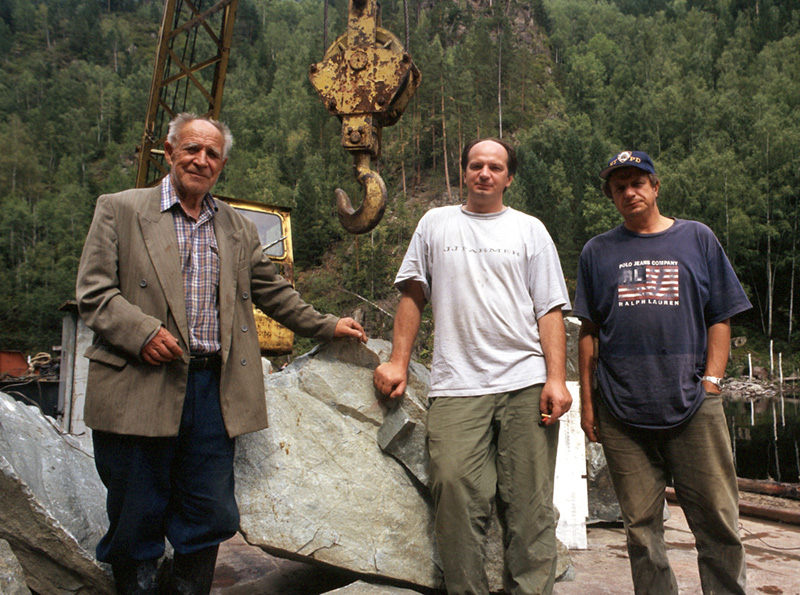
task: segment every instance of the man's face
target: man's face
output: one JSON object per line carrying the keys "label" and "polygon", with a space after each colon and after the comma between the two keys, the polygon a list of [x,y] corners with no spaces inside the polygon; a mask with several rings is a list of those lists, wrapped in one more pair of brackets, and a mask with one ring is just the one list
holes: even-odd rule
{"label": "man's face", "polygon": [[506,149],[496,142],[487,140],[478,143],[471,148],[468,155],[467,165],[464,177],[468,192],[467,201],[467,209],[476,212],[494,212],[502,209],[502,198],[504,190],[512,183],[513,176],[509,175],[507,165],[508,155]]}
{"label": "man's face", "polygon": [[631,167],[625,167],[612,172],[608,185],[613,202],[620,213],[625,219],[634,218],[645,218],[658,213],[656,201],[660,184],[653,185],[648,174],[639,168]]}
{"label": "man's face", "polygon": [[172,181],[178,196],[183,200],[200,200],[209,192],[216,182],[227,160],[223,157],[224,139],[222,133],[210,123],[202,120],[195,120],[186,124],[179,132],[176,146],[172,146],[169,142],[165,142],[165,157],[171,168]]}

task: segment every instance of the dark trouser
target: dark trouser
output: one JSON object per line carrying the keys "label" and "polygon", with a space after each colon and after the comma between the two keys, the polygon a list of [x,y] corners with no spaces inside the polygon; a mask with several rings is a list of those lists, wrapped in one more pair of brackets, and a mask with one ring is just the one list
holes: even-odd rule
{"label": "dark trouser", "polygon": [[132,560],[152,560],[160,558],[165,551],[165,536],[178,554],[189,554],[217,545],[234,535],[238,529],[239,515],[234,494],[233,464],[235,441],[228,437],[222,418],[219,402],[219,378],[216,370],[190,371],[178,437],[161,438],[131,436],[95,431],[93,435],[96,468],[107,490],[107,511],[110,525],[108,531],[97,546],[97,560],[113,564],[126,563]]}
{"label": "dark trouser", "polygon": [[691,419],[677,428],[666,430],[646,430],[633,428],[618,422],[598,398],[595,407],[603,449],[624,520],[635,592],[644,595],[672,595],[678,593],[677,582],[667,559],[663,522],[663,510],[667,478],[672,477],[676,495],[696,540],[700,576],[703,593],[745,595],[745,552],[738,533],[738,491],[729,435],[720,397],[708,396]]}
{"label": "dark trouser", "polygon": [[555,577],[556,557],[555,519],[553,505],[553,485],[559,426],[539,427],[541,384],[516,391],[482,396],[436,398],[428,415],[428,445],[431,459],[430,474],[436,509],[435,530],[448,594],[488,595],[489,589],[485,566],[486,534],[495,500],[504,531],[505,568],[504,585],[507,592],[516,595],[548,594],[552,591]]}

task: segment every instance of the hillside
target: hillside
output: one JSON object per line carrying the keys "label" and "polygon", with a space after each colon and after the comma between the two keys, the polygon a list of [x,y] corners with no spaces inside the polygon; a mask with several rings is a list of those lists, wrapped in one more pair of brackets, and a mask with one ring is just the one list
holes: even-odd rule
{"label": "hillside", "polygon": [[[458,154],[463,143],[475,136],[502,136],[518,144],[521,167],[506,202],[541,218],[555,238],[568,279],[573,277],[580,249],[588,238],[619,223],[613,207],[598,190],[596,173],[607,158],[624,147],[649,151],[662,177],[661,209],[667,215],[701,220],[717,232],[750,296],[755,310],[735,320],[743,334],[778,339],[786,361],[797,368],[795,296],[800,165],[800,1],[779,1],[623,0],[409,0],[411,52],[423,75],[423,85],[398,125],[385,130],[381,172],[391,192],[386,220],[366,237],[349,237],[340,229],[333,205],[333,190],[340,185],[353,197],[359,196],[348,157],[339,145],[338,122],[324,110],[307,80],[307,68],[323,54],[323,0],[241,0],[222,114],[236,136],[236,146],[217,190],[222,194],[292,206],[299,288],[321,308],[339,313],[360,310],[372,335],[386,335],[396,295],[390,283],[417,219],[429,206],[459,201]],[[9,0],[0,5],[0,140],[4,141],[0,235],[0,348],[48,351],[60,338],[60,317],[56,308],[73,295],[75,269],[96,196],[132,186],[162,6],[154,0],[63,0]],[[383,26],[404,37],[403,2],[382,2]],[[332,2],[328,39],[344,31],[345,2]]]}

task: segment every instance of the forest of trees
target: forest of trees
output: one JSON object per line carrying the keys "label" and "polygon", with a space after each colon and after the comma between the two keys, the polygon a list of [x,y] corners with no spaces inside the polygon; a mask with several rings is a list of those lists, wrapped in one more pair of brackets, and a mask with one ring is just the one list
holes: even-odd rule
{"label": "forest of trees", "polygon": [[[409,49],[422,73],[423,84],[398,125],[385,130],[381,170],[391,198],[384,221],[368,236],[351,237],[338,226],[333,199],[336,186],[360,197],[348,156],[340,146],[338,121],[327,113],[307,80],[308,66],[323,57],[323,0],[240,0],[222,113],[237,141],[217,190],[224,195],[291,206],[299,288],[321,309],[341,313],[362,307],[370,334],[387,336],[395,295],[391,282],[417,220],[429,206],[461,201],[459,148],[474,136],[500,136],[517,144],[521,165],[506,202],[543,220],[556,241],[570,287],[584,241],[621,222],[613,206],[600,191],[597,173],[610,156],[625,148],[648,151],[663,181],[659,202],[664,215],[701,220],[717,233],[755,307],[736,321],[751,335],[776,339],[798,367],[796,304],[800,165],[800,0],[407,0],[410,16]],[[132,186],[153,66],[162,5],[160,0],[0,0],[0,184],[0,349],[47,350],[60,342],[60,305],[73,297],[77,264],[97,195]],[[403,0],[381,2],[383,26],[404,38]],[[344,31],[347,0],[330,0],[329,40]]]}

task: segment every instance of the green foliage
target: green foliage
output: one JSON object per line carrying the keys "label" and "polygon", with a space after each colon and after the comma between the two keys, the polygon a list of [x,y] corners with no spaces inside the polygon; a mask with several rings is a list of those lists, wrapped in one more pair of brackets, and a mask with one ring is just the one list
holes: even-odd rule
{"label": "green foliage", "polygon": [[[800,7],[797,2],[762,4],[757,14],[752,3],[656,2],[644,4],[622,0],[599,2],[546,2],[553,23],[551,40],[557,48],[571,132],[577,133],[583,143],[606,148],[605,159],[622,149],[646,150],[653,157],[662,180],[660,207],[665,215],[701,220],[717,232],[756,308],[741,319],[759,323],[768,336],[798,317],[787,307],[792,297],[791,272],[797,257],[792,230],[797,213],[800,166],[797,65],[800,39],[792,23]],[[605,198],[592,192],[598,185],[595,175],[582,169],[588,158],[598,172],[604,158],[576,153],[570,186],[583,219],[578,229],[580,243],[618,219]],[[538,168],[546,180],[536,182],[563,203],[564,195],[547,186],[560,178],[560,172]],[[551,154],[544,159],[552,167],[560,151],[538,146],[538,151]],[[563,255],[563,240],[554,226],[555,236]],[[578,129],[574,124],[580,121],[591,124]]]}
{"label": "green foliage", "polygon": [[[702,220],[718,234],[756,308],[740,319],[766,335],[785,335],[797,314],[789,309],[796,283],[798,199],[800,165],[800,0],[653,0],[547,0],[477,3],[460,0],[410,4],[410,49],[424,79],[400,123],[383,131],[382,157],[375,165],[388,185],[389,201],[386,218],[372,233],[356,239],[344,233],[336,218],[334,190],[342,187],[358,206],[362,192],[352,175],[352,158],[340,146],[340,122],[328,114],[308,82],[308,65],[323,58],[323,0],[240,0],[222,112],[237,141],[217,189],[221,194],[293,207],[295,253],[301,288],[321,309],[343,314],[359,309],[370,333],[388,336],[396,296],[391,282],[416,223],[428,206],[459,202],[459,158],[462,146],[471,138],[502,135],[517,145],[521,165],[505,202],[542,219],[558,245],[565,273],[572,277],[584,241],[621,222],[611,202],[600,192],[597,172],[611,155],[625,148],[649,151],[662,178],[661,207],[665,215]],[[0,202],[0,347],[43,350],[60,341],[58,306],[73,296],[75,268],[97,195],[132,185],[163,3],[159,0],[8,0],[0,4],[0,168],[4,194]],[[402,0],[382,1],[382,26],[403,39],[406,35]],[[347,2],[330,3],[328,43],[345,31]],[[430,331],[420,348],[429,349]]]}

